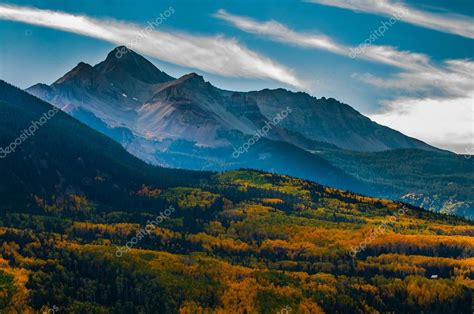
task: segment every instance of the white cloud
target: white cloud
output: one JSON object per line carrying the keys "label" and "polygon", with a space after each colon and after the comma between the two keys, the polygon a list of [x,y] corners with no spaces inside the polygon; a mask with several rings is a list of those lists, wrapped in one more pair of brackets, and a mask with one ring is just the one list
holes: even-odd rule
{"label": "white cloud", "polygon": [[385,0],[306,0],[309,2],[352,10],[358,12],[363,12],[386,16],[391,16],[399,12],[404,11],[402,19],[404,22],[431,29],[461,36],[472,39],[474,39],[474,20],[470,17],[462,15],[449,13],[434,13],[420,10],[407,5],[399,1]]}
{"label": "white cloud", "polygon": [[364,81],[379,88],[392,89],[404,92],[407,96],[385,101],[381,112],[369,115],[376,122],[396,129],[406,134],[423,140],[436,146],[462,153],[472,152],[474,148],[474,62],[469,60],[447,60],[442,68],[426,68],[421,71],[403,72],[387,79],[382,79],[367,74],[359,77]]}
{"label": "white cloud", "polygon": [[446,60],[442,66],[435,67],[427,65],[426,67],[420,68],[415,71],[401,72],[387,79],[376,77],[370,74],[354,75],[354,77],[358,78],[367,83],[379,88],[392,89],[403,91],[407,93],[423,95],[436,95],[440,97],[449,98],[466,97],[474,88],[474,62],[470,60]]}
{"label": "white cloud", "polygon": [[372,120],[400,131],[405,134],[422,140],[435,146],[453,151],[462,154],[474,153],[474,92],[471,91],[466,97],[452,98],[401,98],[386,102],[385,112],[369,115]]}
{"label": "white cloud", "polygon": [[335,53],[348,55],[350,50],[346,47],[335,42],[330,38],[322,34],[308,33],[298,33],[275,21],[259,22],[247,17],[239,16],[231,14],[222,9],[213,15],[219,19],[224,20],[232,24],[236,27],[247,32],[267,36],[272,39],[280,42],[293,44],[302,47],[323,49]]}
{"label": "white cloud", "polygon": [[[263,36],[271,40],[289,44],[304,48],[318,49],[349,57],[351,56],[351,52],[360,48],[349,46],[339,43],[328,36],[319,33],[303,32],[297,32],[278,22],[272,20],[264,22],[260,22],[250,18],[231,14],[221,9],[214,16],[229,23],[243,31]],[[358,56],[369,61],[385,64],[399,68],[415,70],[421,67],[425,67],[429,60],[428,56],[419,53],[415,53],[408,51],[398,51],[395,47],[387,46],[366,45]]]}
{"label": "white cloud", "polygon": [[[279,81],[296,87],[305,88],[303,82],[289,69],[247,48],[234,39],[229,39],[222,36],[197,36],[181,32],[167,32],[155,30],[144,32],[144,28],[137,25],[110,19],[97,19],[82,15],[75,15],[62,12],[46,10],[41,9],[0,4],[0,19],[15,21],[56,29],[100,39],[119,45],[128,45],[133,42],[132,49],[136,51],[177,65],[194,68],[207,72],[232,77],[242,77],[268,79]],[[143,38],[136,40],[139,33]]]}

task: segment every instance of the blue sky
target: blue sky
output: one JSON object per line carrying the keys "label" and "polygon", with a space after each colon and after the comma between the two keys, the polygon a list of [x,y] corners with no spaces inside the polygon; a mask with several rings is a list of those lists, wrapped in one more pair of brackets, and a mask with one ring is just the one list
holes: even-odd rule
{"label": "blue sky", "polygon": [[[150,59],[157,67],[176,77],[192,71],[199,73],[218,87],[236,90],[250,90],[282,87],[293,90],[304,90],[317,97],[332,97],[347,103],[376,121],[438,146],[462,153],[473,153],[474,121],[474,85],[472,73],[474,69],[474,4],[473,0],[443,1],[350,0],[208,1],[109,1],[104,0],[34,1],[0,1],[0,78],[24,88],[39,82],[50,84],[81,61],[94,64],[103,60],[108,52],[119,44],[126,44],[149,24],[171,7],[174,11],[143,38],[139,38],[133,49]],[[395,13],[400,15],[384,31],[383,36],[370,36],[384,24],[388,23]],[[367,40],[371,43],[351,58],[349,53]],[[44,10],[58,11],[58,16]],[[82,18],[88,19],[84,25]]]}

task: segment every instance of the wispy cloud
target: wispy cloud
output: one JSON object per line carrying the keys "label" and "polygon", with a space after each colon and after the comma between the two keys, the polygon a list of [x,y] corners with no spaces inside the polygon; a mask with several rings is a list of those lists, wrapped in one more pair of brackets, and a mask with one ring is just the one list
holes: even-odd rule
{"label": "wispy cloud", "polygon": [[[338,42],[324,34],[313,32],[297,32],[282,24],[274,20],[261,22],[248,17],[235,15],[229,13],[221,9],[214,16],[229,23],[243,31],[263,36],[268,39],[304,48],[318,49],[349,57],[352,51],[358,47],[353,47]],[[404,69],[414,70],[422,67],[426,67],[429,59],[426,55],[407,51],[400,51],[391,46],[387,46],[367,45],[364,49],[364,53],[359,57],[373,62],[385,64]]]}
{"label": "wispy cloud", "polygon": [[[247,48],[236,40],[218,36],[198,36],[182,32],[169,32],[153,30],[145,35],[141,26],[110,19],[101,19],[93,18],[83,15],[77,15],[56,11],[46,10],[29,7],[6,5],[0,4],[0,19],[15,21],[51,28],[104,40],[121,46],[131,42],[136,42],[132,48],[136,51],[158,59],[182,66],[198,69],[210,73],[231,77],[240,77],[270,79],[297,87],[304,88],[305,84],[288,68]],[[143,40],[135,41],[138,33],[143,35]]]}
{"label": "wispy cloud", "polygon": [[399,1],[385,0],[306,0],[310,2],[330,6],[352,10],[358,12],[362,12],[385,16],[391,16],[401,11],[407,12],[403,16],[402,21],[419,26],[443,32],[457,35],[472,39],[474,39],[474,20],[470,17],[462,15],[449,13],[434,13],[421,10],[414,8]]}
{"label": "wispy cloud", "polygon": [[410,94],[415,94],[421,96],[431,95],[441,97],[465,97],[470,91],[474,90],[474,62],[470,60],[448,60],[438,67],[426,67],[417,71],[405,72],[398,73],[386,79],[374,76],[370,74],[355,74],[354,77],[379,88],[390,89],[395,89]]}
{"label": "wispy cloud", "polygon": [[273,40],[285,43],[289,43],[298,46],[308,48],[315,48],[327,50],[339,54],[348,54],[349,50],[345,47],[335,42],[330,38],[322,34],[297,32],[290,29],[284,25],[272,20],[264,22],[260,22],[250,18],[231,14],[221,8],[220,10],[213,15],[215,17],[228,22],[240,29],[247,32],[267,36]]}
{"label": "wispy cloud", "polygon": [[401,131],[408,135],[422,139],[436,146],[462,153],[472,152],[474,145],[474,62],[470,60],[447,60],[440,69],[426,68],[420,71],[406,72],[399,73],[387,79],[376,77],[369,74],[357,75],[362,80],[378,88],[389,89],[404,93],[404,96],[384,101],[382,111],[368,116],[373,120]]}

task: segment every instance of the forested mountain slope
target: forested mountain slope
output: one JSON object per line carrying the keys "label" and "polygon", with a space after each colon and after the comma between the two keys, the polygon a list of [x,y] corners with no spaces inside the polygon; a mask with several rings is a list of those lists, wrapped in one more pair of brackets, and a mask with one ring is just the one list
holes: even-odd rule
{"label": "forested mountain slope", "polygon": [[[0,217],[0,309],[8,313],[30,313],[52,310],[61,313],[274,313],[285,309],[295,313],[365,313],[369,312],[432,313],[471,313],[474,283],[474,225],[470,221],[434,213],[392,201],[367,197],[327,187],[305,180],[253,170],[240,170],[217,173],[184,171],[150,166],[130,155],[116,143],[61,112],[57,112],[34,135],[27,138],[0,161],[0,195],[2,202]],[[0,146],[6,148],[31,122],[53,107],[1,81],[0,86]]]}

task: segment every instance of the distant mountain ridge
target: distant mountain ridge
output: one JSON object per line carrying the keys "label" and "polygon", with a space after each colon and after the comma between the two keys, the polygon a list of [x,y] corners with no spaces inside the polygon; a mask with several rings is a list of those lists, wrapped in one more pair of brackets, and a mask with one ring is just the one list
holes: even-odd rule
{"label": "distant mountain ridge", "polygon": [[[300,177],[336,187],[374,196],[396,199],[404,198],[411,203],[435,210],[447,210],[469,216],[474,204],[471,193],[464,191],[464,187],[474,176],[472,171],[455,173],[452,179],[447,171],[441,176],[434,170],[428,169],[419,176],[411,176],[404,183],[403,179],[392,180],[389,168],[399,173],[418,173],[419,160],[399,162],[389,151],[399,150],[400,157],[410,154],[409,150],[422,150],[433,156],[441,156],[461,169],[469,169],[470,162],[374,122],[351,107],[334,99],[316,98],[302,92],[293,92],[281,89],[246,92],[234,92],[217,88],[193,72],[176,79],[159,70],[149,61],[132,51],[117,58],[113,49],[104,60],[93,67],[82,62],[51,85],[37,84],[27,89],[28,92],[60,108],[86,124],[118,141],[132,154],[150,163],[163,166],[201,170],[223,170],[241,168],[253,168]],[[286,107],[291,108],[291,113],[239,158],[232,158],[232,152],[248,141],[270,120]],[[463,189],[462,193],[443,192],[442,186],[454,183],[454,188]],[[368,165],[363,160],[377,156],[376,164]],[[385,163],[381,169],[374,166],[379,162]]]}
{"label": "distant mountain ridge", "polygon": [[296,93],[281,89],[271,90],[265,89],[260,91],[250,92],[249,96],[255,101],[264,115],[268,117],[274,116],[282,106],[291,104],[293,111],[292,115],[282,123],[282,127],[302,134],[312,140],[330,143],[344,149],[367,152],[413,148],[435,151],[437,149],[419,140],[406,136],[399,132],[376,123],[367,118],[351,107],[332,98],[316,98],[302,92]]}
{"label": "distant mountain ridge", "polygon": [[[31,86],[27,91],[70,112],[79,107],[89,111],[106,122],[111,127],[126,126],[142,137],[175,138],[193,140],[198,144],[214,146],[224,145],[226,141],[217,137],[217,129],[234,129],[246,134],[253,134],[266,119],[271,120],[284,108],[291,107],[294,113],[281,123],[283,128],[300,134],[310,140],[332,144],[342,148],[359,151],[378,151],[402,148],[415,148],[437,150],[432,146],[375,123],[352,108],[333,99],[318,99],[302,92],[296,93],[281,89],[257,91],[246,93],[221,90],[204,81],[203,77],[193,73],[175,79],[158,69],[146,59],[131,50],[120,58],[116,57],[114,48],[107,56],[105,60],[94,66],[81,62],[73,69],[48,87],[42,84]],[[293,142],[288,135],[276,136],[277,132],[271,132],[275,139]],[[179,126],[171,127],[176,121]]]}

